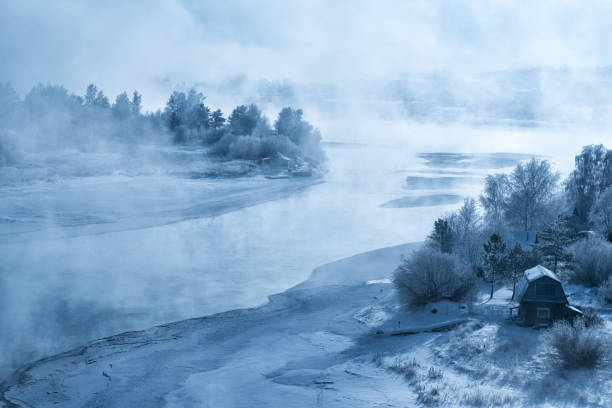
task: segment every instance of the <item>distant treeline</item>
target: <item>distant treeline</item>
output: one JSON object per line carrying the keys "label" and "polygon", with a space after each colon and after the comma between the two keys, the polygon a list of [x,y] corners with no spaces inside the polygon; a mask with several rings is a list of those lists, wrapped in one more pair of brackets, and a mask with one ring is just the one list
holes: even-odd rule
{"label": "distant treeline", "polygon": [[171,142],[176,144],[208,147],[210,155],[226,159],[240,159],[255,160],[276,155],[280,153],[291,158],[298,158],[315,166],[323,159],[319,132],[303,118],[303,110],[287,107],[282,109],[272,125],[256,105],[238,105],[226,118],[220,109],[211,108],[204,103],[205,97],[202,93],[192,90],[186,93],[176,91],[171,94],[164,109],[142,113],[142,96],[135,90],[130,96],[125,92],[118,94],[112,104],[104,93],[93,84],[89,85],[83,96],[70,93],[64,87],[50,84],[35,86],[22,100],[10,84],[0,84],[0,165],[6,165],[15,160],[21,150],[33,151],[61,148],[72,148],[89,151],[111,142],[142,143],[156,143]]}

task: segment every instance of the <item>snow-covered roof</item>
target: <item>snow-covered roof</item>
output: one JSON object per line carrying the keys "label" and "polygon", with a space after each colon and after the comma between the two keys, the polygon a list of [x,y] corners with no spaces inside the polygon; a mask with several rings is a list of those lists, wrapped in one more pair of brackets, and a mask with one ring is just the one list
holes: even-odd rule
{"label": "snow-covered roof", "polygon": [[523,278],[519,282],[517,286],[517,294],[516,299],[520,302],[528,287],[530,282],[532,282],[543,277],[548,277],[558,282],[561,282],[557,275],[548,269],[540,265],[538,265],[525,271]]}
{"label": "snow-covered roof", "polygon": [[538,265],[530,269],[526,270],[524,275],[526,279],[530,282],[541,278],[545,276],[557,281],[560,282],[560,281],[556,274],[541,265]]}

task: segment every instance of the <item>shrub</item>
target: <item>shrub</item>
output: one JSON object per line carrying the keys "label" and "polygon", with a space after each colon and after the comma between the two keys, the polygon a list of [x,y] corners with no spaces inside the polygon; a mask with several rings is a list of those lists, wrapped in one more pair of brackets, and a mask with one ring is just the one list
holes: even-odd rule
{"label": "shrub", "polygon": [[382,366],[384,357],[382,353],[378,352],[379,353],[375,353],[372,358],[372,362],[378,367]]}
{"label": "shrub", "polygon": [[605,349],[604,341],[599,331],[593,328],[587,328],[583,320],[578,318],[573,325],[565,321],[556,322],[549,333],[549,341],[551,346],[566,368],[594,368],[603,357]]}
{"label": "shrub", "polygon": [[602,326],[604,322],[603,318],[593,309],[591,308],[586,308],[588,309],[583,309],[584,313],[583,320],[585,327],[588,328]]}
{"label": "shrub", "polygon": [[609,277],[603,284],[599,289],[598,293],[601,298],[602,301],[607,304],[612,304],[612,277]]}
{"label": "shrub", "polygon": [[235,109],[229,119],[229,126],[206,130],[200,135],[206,143],[214,144],[210,150],[211,155],[227,159],[236,159],[255,160],[267,157],[274,157],[278,152],[290,158],[303,160],[314,166],[324,161],[325,157],[320,145],[321,137],[318,131],[302,119],[302,111],[284,108],[276,123],[282,131],[272,129],[266,119],[255,105],[248,106],[240,106]]}
{"label": "shrub", "polygon": [[514,403],[515,399],[510,395],[504,393],[500,393],[499,390],[484,390],[480,388],[476,388],[475,390],[463,394],[462,401],[464,405],[479,407],[496,407],[508,405]]}
{"label": "shrub", "polygon": [[232,134],[226,131],[213,146],[211,150],[211,154],[215,156],[226,157],[229,153],[230,145],[232,144],[236,137]]}
{"label": "shrub", "polygon": [[273,157],[278,151],[288,157],[294,157],[300,155],[300,153],[297,146],[292,143],[286,136],[280,135],[271,135],[263,137],[261,140],[262,157]]}
{"label": "shrub", "polygon": [[589,287],[598,286],[607,280],[610,276],[612,272],[612,244],[608,242],[598,239],[591,239],[589,240],[583,240],[573,245],[570,249],[574,262],[570,277],[572,281]]}
{"label": "shrub", "polygon": [[432,367],[429,368],[428,374],[428,378],[431,379],[442,379],[444,373],[442,369],[439,369],[432,366]]}
{"label": "shrub", "polygon": [[475,280],[469,267],[460,261],[458,257],[450,254],[443,253],[434,248],[424,247],[402,261],[393,276],[393,282],[403,303],[415,305],[421,305],[445,299],[456,301],[466,298],[473,290],[475,286]]}
{"label": "shrub", "polygon": [[254,160],[260,157],[262,150],[261,143],[261,139],[257,137],[253,136],[238,136],[229,146],[229,152],[232,158],[241,159]]}
{"label": "shrub", "polygon": [[417,401],[424,405],[437,405],[440,401],[440,396],[439,387],[435,386],[425,391],[419,392],[417,397]]}
{"label": "shrub", "polygon": [[389,369],[405,376],[407,379],[411,379],[417,375],[417,371],[420,366],[414,358],[412,361],[407,361],[400,358],[396,357],[392,364],[389,367]]}
{"label": "shrub", "polygon": [[213,146],[210,152],[212,155],[229,159],[236,159],[255,160],[266,157],[272,157],[279,153],[292,158],[299,156],[308,160],[308,156],[304,157],[303,147],[294,145],[286,136],[280,135],[267,135],[263,136],[247,135],[236,135],[226,131]]}

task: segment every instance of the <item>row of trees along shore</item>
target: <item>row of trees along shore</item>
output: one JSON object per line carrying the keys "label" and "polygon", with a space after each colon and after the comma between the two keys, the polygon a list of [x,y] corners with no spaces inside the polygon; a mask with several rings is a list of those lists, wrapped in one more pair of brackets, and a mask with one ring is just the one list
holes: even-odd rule
{"label": "row of trees along shore", "polygon": [[169,97],[164,109],[143,113],[141,94],[135,91],[130,94],[122,92],[111,102],[101,89],[92,84],[88,86],[83,95],[74,95],[61,86],[47,84],[34,86],[22,100],[10,84],[0,84],[0,165],[6,165],[17,159],[17,155],[13,154],[10,149],[26,139],[36,141],[36,146],[43,146],[47,149],[66,147],[92,151],[102,143],[116,142],[137,143],[157,143],[170,142],[180,145],[207,146],[210,155],[217,158],[256,160],[280,153],[291,158],[299,158],[316,167],[323,159],[319,132],[303,118],[302,110],[289,107],[283,108],[272,124],[255,104],[238,106],[226,117],[222,111],[205,105],[205,95],[193,89],[187,92],[174,91]]}
{"label": "row of trees along shore", "polygon": [[585,146],[575,158],[575,167],[564,182],[548,161],[535,158],[518,164],[510,174],[493,174],[486,177],[482,194],[477,199],[467,198],[460,209],[437,219],[424,247],[402,261],[394,275],[394,281],[403,302],[416,305],[445,299],[458,300],[473,296],[478,280],[489,283],[491,298],[497,284],[510,284],[515,295],[516,284],[525,269],[542,264],[570,281],[590,287],[597,287],[602,301],[612,304],[612,151],[601,145]]}

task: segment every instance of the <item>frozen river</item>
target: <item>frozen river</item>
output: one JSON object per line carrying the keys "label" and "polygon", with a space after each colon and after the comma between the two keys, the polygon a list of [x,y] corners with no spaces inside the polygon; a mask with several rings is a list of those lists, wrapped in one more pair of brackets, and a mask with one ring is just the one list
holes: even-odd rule
{"label": "frozen river", "polygon": [[307,186],[309,182],[252,178],[217,180],[179,178],[168,176],[126,177],[85,177],[48,185],[2,188],[0,236],[0,341],[2,348],[0,375],[19,363],[68,348],[88,340],[127,330],[143,329],[156,324],[238,308],[256,306],[266,301],[268,295],[282,291],[304,280],[315,266],[368,250],[425,239],[435,217],[459,207],[463,197],[479,193],[484,174],[510,166],[524,156],[439,154],[420,157],[411,143],[383,144],[326,143],[329,168],[323,183]]}

